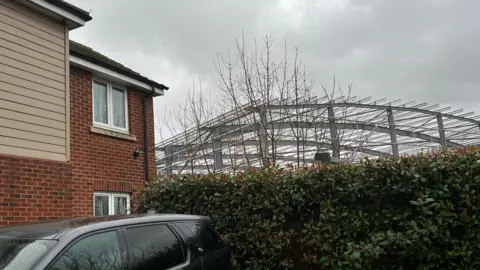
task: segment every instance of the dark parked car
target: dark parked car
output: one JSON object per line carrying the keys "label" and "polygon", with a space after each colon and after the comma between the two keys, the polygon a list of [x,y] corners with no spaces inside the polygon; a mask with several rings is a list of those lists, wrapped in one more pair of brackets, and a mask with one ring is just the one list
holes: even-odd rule
{"label": "dark parked car", "polygon": [[208,218],[199,216],[147,214],[143,215],[114,216],[82,218],[17,226],[4,227],[0,229],[0,269],[9,270],[37,269],[56,270],[100,270],[193,269],[226,270],[233,269],[231,251],[213,229]]}

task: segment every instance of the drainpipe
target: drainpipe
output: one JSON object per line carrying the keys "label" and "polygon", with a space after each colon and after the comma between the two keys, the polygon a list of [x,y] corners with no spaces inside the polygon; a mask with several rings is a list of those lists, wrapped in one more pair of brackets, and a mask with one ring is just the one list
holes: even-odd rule
{"label": "drainpipe", "polygon": [[144,96],[143,97],[142,101],[143,105],[143,109],[144,139],[144,161],[145,181],[145,185],[148,189],[149,185],[149,160],[148,155],[149,157],[148,144],[148,134],[147,113],[147,98],[149,98],[154,95],[155,91],[154,86],[152,86],[152,92]]}

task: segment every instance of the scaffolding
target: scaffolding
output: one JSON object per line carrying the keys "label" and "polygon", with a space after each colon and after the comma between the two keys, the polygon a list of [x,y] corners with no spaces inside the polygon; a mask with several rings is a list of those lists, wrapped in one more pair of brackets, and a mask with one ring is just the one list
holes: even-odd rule
{"label": "scaffolding", "polygon": [[236,172],[269,164],[303,166],[312,164],[316,153],[329,152],[333,158],[343,162],[355,162],[365,157],[394,157],[444,149],[478,145],[480,140],[480,116],[475,116],[473,112],[465,113],[461,110],[453,110],[449,107],[412,102],[404,103],[400,100],[390,101],[386,99],[371,101],[371,98],[341,97],[332,100],[326,96],[293,101],[289,100],[273,100],[266,103],[253,103],[239,107],[174,136],[156,145],[156,167],[159,174],[180,174],[218,172]]}

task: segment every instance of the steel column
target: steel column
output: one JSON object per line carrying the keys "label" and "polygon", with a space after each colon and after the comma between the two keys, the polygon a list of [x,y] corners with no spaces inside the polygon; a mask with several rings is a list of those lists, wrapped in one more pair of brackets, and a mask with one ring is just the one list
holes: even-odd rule
{"label": "steel column", "polygon": [[265,110],[262,106],[259,111],[260,122],[259,129],[260,144],[262,161],[264,166],[269,164],[268,153],[269,153],[268,136],[266,126],[267,121],[266,112]]}
{"label": "steel column", "polygon": [[340,145],[339,138],[336,126],[335,119],[334,110],[332,106],[327,107],[328,112],[328,116],[330,133],[331,138],[332,150],[332,157],[336,158],[340,158]]}
{"label": "steel column", "polygon": [[437,117],[438,131],[439,129],[440,144],[443,150],[447,149],[447,143],[444,126],[442,114],[438,114]]}
{"label": "steel column", "polygon": [[398,157],[399,155],[398,141],[397,140],[396,129],[394,117],[393,112],[391,108],[387,109],[388,118],[390,133],[391,142],[392,146],[392,152],[395,157]]}
{"label": "steel column", "polygon": [[[213,151],[214,169],[215,171],[223,169],[224,166],[223,161],[222,141],[219,139],[213,139],[212,143]],[[220,130],[221,129],[217,128],[213,130],[213,136],[211,137],[215,138],[216,136],[220,135]]]}
{"label": "steel column", "polygon": [[166,145],[164,149],[165,161],[165,172],[167,175],[171,175],[173,171],[172,164],[173,166],[173,147],[170,143],[170,145]]}

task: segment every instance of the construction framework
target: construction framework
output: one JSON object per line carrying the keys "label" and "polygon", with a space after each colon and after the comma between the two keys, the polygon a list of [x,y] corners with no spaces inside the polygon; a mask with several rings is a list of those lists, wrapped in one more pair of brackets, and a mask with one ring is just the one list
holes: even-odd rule
{"label": "construction framework", "polygon": [[295,101],[275,100],[238,107],[211,120],[191,128],[164,141],[156,146],[156,167],[159,174],[179,174],[217,172],[236,172],[249,168],[270,164],[302,166],[312,164],[315,153],[328,152],[341,162],[355,162],[364,157],[394,157],[427,151],[476,145],[480,143],[480,116],[475,116],[473,112],[465,113],[461,110],[453,110],[449,107],[412,102],[404,103],[399,100],[390,101],[386,99],[371,101],[371,98],[342,97],[334,99],[324,96]]}

